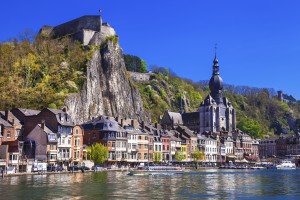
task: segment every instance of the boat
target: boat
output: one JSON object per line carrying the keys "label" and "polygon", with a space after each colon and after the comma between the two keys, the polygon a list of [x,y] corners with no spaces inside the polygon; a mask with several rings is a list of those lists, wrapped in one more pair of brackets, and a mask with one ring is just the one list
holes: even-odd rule
{"label": "boat", "polygon": [[292,162],[288,160],[284,160],[283,162],[282,160],[282,163],[278,165],[276,165],[276,169],[296,169],[296,167],[295,163],[292,163]]}
{"label": "boat", "polygon": [[181,167],[175,166],[138,166],[137,169],[131,170],[130,171],[128,175],[166,175],[179,174],[183,174],[184,172],[184,171]]}
{"label": "boat", "polygon": [[252,169],[257,170],[266,169],[266,167],[260,166],[254,166],[249,169]]}

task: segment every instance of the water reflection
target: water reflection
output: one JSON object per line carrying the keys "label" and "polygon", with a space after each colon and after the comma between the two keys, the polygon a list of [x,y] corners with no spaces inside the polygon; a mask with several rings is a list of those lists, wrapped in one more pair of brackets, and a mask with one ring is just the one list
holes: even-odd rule
{"label": "water reflection", "polygon": [[298,197],[300,193],[299,189],[300,181],[298,178],[300,171],[296,170],[289,171],[271,170],[254,171],[248,170],[203,170],[192,173],[182,175],[162,176],[128,176],[126,172],[109,172],[62,174],[17,176],[15,177],[6,177],[0,180],[0,195],[6,199],[197,199],[201,198],[212,199],[261,198],[262,199],[275,197],[280,198],[289,195],[289,197]]}

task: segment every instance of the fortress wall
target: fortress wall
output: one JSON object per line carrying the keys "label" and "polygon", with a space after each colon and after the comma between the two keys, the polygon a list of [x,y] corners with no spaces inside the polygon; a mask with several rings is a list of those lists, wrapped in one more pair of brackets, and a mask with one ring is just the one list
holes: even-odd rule
{"label": "fortress wall", "polygon": [[101,32],[101,28],[102,22],[101,16],[83,16],[81,17],[62,24],[54,27],[52,33],[53,36],[56,37],[61,37],[67,35],[74,34],[83,30],[83,29],[87,29],[98,32]]}

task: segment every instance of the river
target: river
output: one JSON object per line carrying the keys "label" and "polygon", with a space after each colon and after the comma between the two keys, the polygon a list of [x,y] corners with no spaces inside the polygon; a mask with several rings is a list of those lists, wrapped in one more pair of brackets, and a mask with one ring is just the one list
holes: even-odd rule
{"label": "river", "polygon": [[234,170],[206,169],[181,175],[131,176],[127,175],[127,172],[116,172],[112,171],[91,173],[80,173],[37,175],[26,175],[0,178],[0,199],[201,199],[285,199],[300,199],[300,170]]}

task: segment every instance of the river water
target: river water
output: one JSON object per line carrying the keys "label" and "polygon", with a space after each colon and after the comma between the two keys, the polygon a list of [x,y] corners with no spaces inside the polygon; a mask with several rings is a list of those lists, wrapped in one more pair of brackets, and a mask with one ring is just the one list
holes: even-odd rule
{"label": "river water", "polygon": [[235,170],[203,169],[203,170],[180,175],[131,176],[127,175],[127,172],[116,172],[110,171],[106,172],[63,174],[33,175],[26,175],[0,178],[0,199],[101,199],[255,199],[300,199],[300,170]]}

